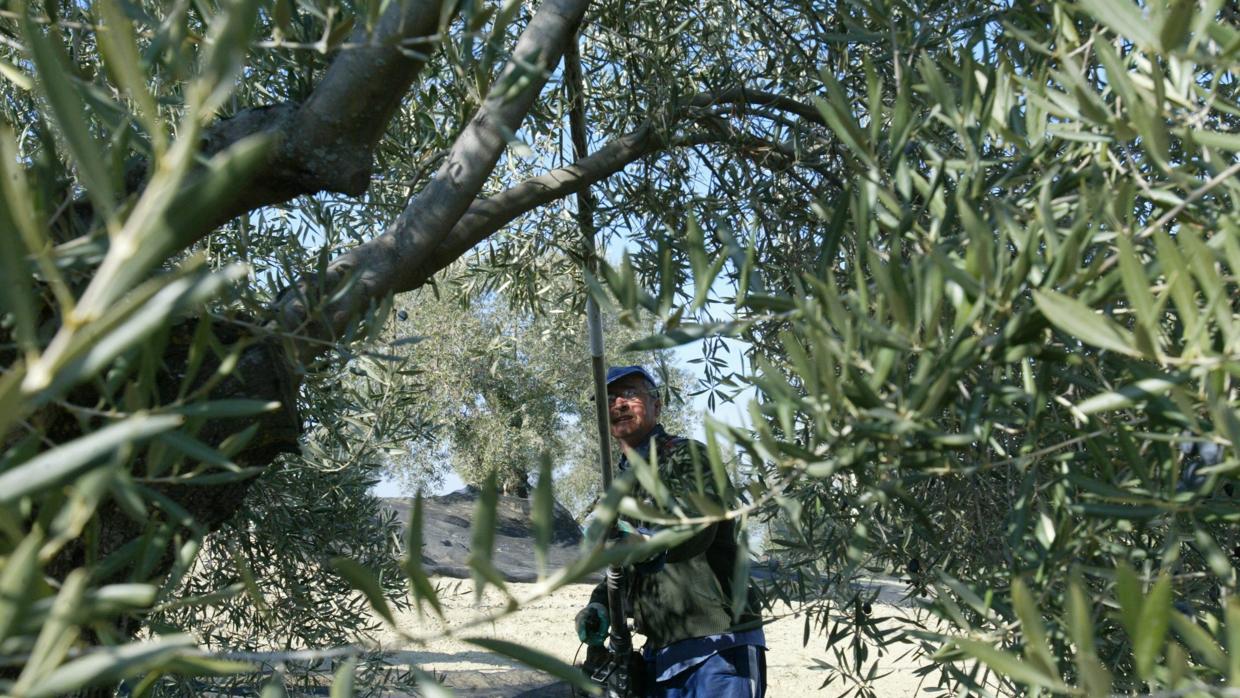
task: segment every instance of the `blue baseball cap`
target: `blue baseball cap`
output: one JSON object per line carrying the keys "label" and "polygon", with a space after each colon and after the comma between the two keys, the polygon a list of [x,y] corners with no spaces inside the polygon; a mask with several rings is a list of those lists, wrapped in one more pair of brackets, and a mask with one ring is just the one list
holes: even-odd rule
{"label": "blue baseball cap", "polygon": [[606,382],[608,386],[614,382],[631,375],[639,375],[647,381],[653,386],[657,386],[657,382],[651,374],[642,367],[634,365],[635,366],[615,366],[609,367],[606,377]]}

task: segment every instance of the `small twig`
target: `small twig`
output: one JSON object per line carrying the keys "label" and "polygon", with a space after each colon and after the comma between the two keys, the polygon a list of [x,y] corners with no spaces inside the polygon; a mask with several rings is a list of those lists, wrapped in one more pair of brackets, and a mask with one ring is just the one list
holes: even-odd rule
{"label": "small twig", "polygon": [[[1104,434],[1105,430],[1097,430],[1029,453],[1011,457],[1003,460],[983,464],[980,468],[984,470],[1009,465],[1022,465],[1027,462],[1069,447]],[[927,471],[935,474],[942,475],[949,474],[956,471],[950,469],[934,469]]]}
{"label": "small twig", "polygon": [[[339,657],[350,657],[378,651],[374,648],[369,649],[359,645],[349,645],[339,647],[316,650],[302,650],[259,652],[213,652],[202,650],[188,650],[182,656],[212,659],[272,664],[295,661],[314,662]],[[0,655],[0,666],[23,666],[30,660],[31,654]],[[75,659],[111,650],[110,646],[87,649],[72,649],[66,654],[66,659]]]}
{"label": "small twig", "polygon": [[260,652],[243,652],[203,653],[201,656],[227,660],[266,663],[270,664],[293,661],[312,662],[341,657],[357,656],[369,652],[376,651],[359,645],[347,645],[339,647],[317,650],[303,650]]}
{"label": "small twig", "polygon": [[1225,170],[1209,180],[1200,187],[1189,194],[1186,198],[1143,229],[1135,236],[1139,239],[1147,237],[1167,223],[1181,212],[1190,204],[1203,196],[1221,183],[1240,172],[1240,162],[1236,162]]}
{"label": "small twig", "polygon": [[27,420],[22,419],[19,420],[19,424],[33,434],[38,434],[45,447],[50,448],[56,448],[57,444],[53,442],[44,434]]}
{"label": "small twig", "polygon": [[[1236,162],[1219,174],[1207,181],[1200,187],[1189,194],[1186,198],[1134,235],[1134,239],[1142,239],[1147,238],[1185,210],[1187,206],[1203,196],[1223,182],[1240,172],[1240,162]],[[1118,263],[1118,254],[1112,254],[1099,267],[1099,277]]]}

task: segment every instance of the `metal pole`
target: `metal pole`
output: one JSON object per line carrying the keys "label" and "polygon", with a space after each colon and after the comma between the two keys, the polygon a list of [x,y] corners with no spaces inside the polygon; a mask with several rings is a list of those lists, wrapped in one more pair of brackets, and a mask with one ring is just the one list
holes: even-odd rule
{"label": "metal pole", "polygon": [[[624,603],[627,581],[624,568],[617,564],[609,565],[606,577],[608,609],[611,620],[609,637],[613,663],[605,688],[608,698],[627,698],[631,692],[629,669],[632,640],[625,613]],[[603,491],[610,489],[613,478],[609,440],[609,421],[602,324],[599,307],[592,297],[587,297],[586,310],[593,377]],[[569,122],[575,160],[588,156],[588,141],[586,129],[582,73],[577,36],[569,44],[565,57],[565,76],[570,98]],[[593,216],[594,202],[586,186],[577,195],[577,218],[583,236],[584,268],[593,274],[597,272],[597,256]],[[616,532],[613,524],[612,536]]]}
{"label": "metal pole", "polygon": [[[594,383],[597,427],[599,436],[600,456],[604,490],[610,487],[613,476],[609,443],[608,406],[606,399],[605,364],[602,324],[599,307],[592,297],[587,297],[586,312]],[[565,76],[570,98],[569,122],[575,160],[585,158],[588,154],[581,66],[576,36],[565,53]],[[583,267],[591,273],[596,273],[598,266],[595,241],[596,233],[593,218],[594,203],[589,188],[585,187],[577,193],[577,218],[583,239]]]}
{"label": "metal pole", "polygon": [[602,321],[600,311],[596,301],[591,296],[586,303],[587,324],[592,361],[596,415],[600,449],[599,457],[602,470],[602,483],[604,491],[610,488],[613,476],[609,443],[609,408],[606,395],[606,372],[603,345]]}

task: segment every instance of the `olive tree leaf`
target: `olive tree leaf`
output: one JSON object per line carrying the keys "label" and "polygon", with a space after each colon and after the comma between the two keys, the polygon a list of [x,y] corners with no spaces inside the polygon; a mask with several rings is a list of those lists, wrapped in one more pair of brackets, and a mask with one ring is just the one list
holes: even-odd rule
{"label": "olive tree leaf", "polygon": [[386,600],[382,586],[371,571],[364,566],[349,558],[337,557],[330,561],[332,568],[365,596],[372,609],[392,626],[396,626],[396,620]]}
{"label": "olive tree leaf", "polygon": [[552,463],[550,454],[544,452],[540,458],[540,464],[534,494],[532,513],[532,522],[535,535],[535,552],[537,569],[540,577],[546,575],[547,553],[552,538],[554,525],[554,498],[552,482]]}
{"label": "olive tree leaf", "polygon": [[1157,45],[1150,22],[1142,14],[1142,7],[1128,0],[1081,0],[1080,6],[1097,19],[1107,25],[1115,32],[1144,46]]}
{"label": "olive tree leaf", "polygon": [[357,659],[352,657],[341,663],[334,676],[330,693],[330,698],[352,698],[354,695],[354,684]]}
{"label": "olive tree leaf", "polygon": [[1229,659],[1227,673],[1228,685],[1232,687],[1240,686],[1240,597],[1233,595],[1227,598],[1224,610],[1224,621],[1226,645]]}
{"label": "olive tree leaf", "polygon": [[111,176],[107,172],[104,146],[94,138],[94,130],[89,127],[85,108],[71,72],[66,65],[67,58],[54,30],[50,35],[34,23],[33,19],[25,11],[21,12],[23,33],[30,47],[40,84],[45,92],[66,143],[73,156],[78,172],[93,203],[104,216],[110,216],[116,205]]}
{"label": "olive tree leaf", "polygon": [[487,583],[491,583],[502,590],[505,586],[502,577],[493,565],[494,539],[498,513],[497,471],[493,470],[487,475],[475,509],[475,516],[472,525],[471,550],[468,563],[473,573],[475,588],[475,596],[480,599]]}
{"label": "olive tree leaf", "polygon": [[33,585],[39,572],[37,553],[43,542],[43,535],[37,530],[27,535],[6,557],[0,573],[0,642],[8,638],[23,615],[24,608],[34,590]]}
{"label": "olive tree leaf", "polygon": [[1138,674],[1144,678],[1152,677],[1155,659],[1164,646],[1164,642],[1172,614],[1171,603],[1172,588],[1170,577],[1161,574],[1150,589],[1144,599],[1133,639],[1133,654]]}
{"label": "olive tree leaf", "polygon": [[1046,629],[1039,612],[1023,580],[1017,578],[1012,581],[1011,591],[1013,607],[1021,623],[1021,629],[1024,635],[1026,656],[1030,662],[1036,665],[1039,671],[1049,676],[1057,676],[1059,673],[1057,665],[1048,643]]}
{"label": "olive tree leaf", "polygon": [[1033,295],[1038,308],[1050,323],[1065,333],[1089,344],[1130,356],[1140,356],[1131,333],[1106,317],[1097,313],[1080,301],[1054,291],[1044,290],[1040,291],[1034,290]]}
{"label": "olive tree leaf", "polygon": [[87,686],[111,683],[146,672],[194,648],[193,638],[187,635],[174,635],[156,640],[99,649],[64,664],[39,681],[38,685],[25,695],[35,698],[40,698],[63,695]]}
{"label": "olive tree leaf", "polygon": [[106,458],[118,449],[140,443],[179,426],[183,421],[181,417],[173,415],[137,415],[120,421],[45,452],[0,474],[0,505],[10,505],[25,497],[74,477]]}
{"label": "olive tree leaf", "polygon": [[1067,689],[1058,677],[1047,673],[1040,668],[1012,654],[996,648],[989,643],[984,641],[961,638],[953,638],[952,643],[969,655],[981,661],[995,671],[1019,683],[1059,691]]}
{"label": "olive tree leaf", "polygon": [[598,695],[601,689],[592,682],[577,668],[555,657],[519,644],[495,638],[471,637],[463,640],[486,649],[507,656],[531,667],[548,673],[557,678],[567,681],[576,688],[591,695]]}
{"label": "olive tree leaf", "polygon": [[405,553],[401,566],[409,582],[411,592],[416,602],[420,614],[424,603],[429,604],[437,616],[443,619],[444,613],[435,588],[431,583],[422,565],[423,543],[423,494],[419,491],[414,501],[410,515],[410,520],[405,532]]}
{"label": "olive tree leaf", "polygon": [[1187,381],[1189,377],[1181,375],[1172,375],[1167,377],[1146,378],[1125,386],[1117,390],[1098,394],[1083,401],[1077,405],[1077,409],[1083,414],[1089,415],[1131,407],[1136,404],[1164,395],[1174,387]]}
{"label": "olive tree leaf", "polygon": [[1223,674],[1227,672],[1228,659],[1217,641],[1191,618],[1175,610],[1171,615],[1171,625],[1175,632],[1194,653],[1198,657],[1208,665]]}
{"label": "olive tree leaf", "polygon": [[1110,695],[1112,686],[1112,676],[1097,656],[1094,638],[1094,624],[1089,607],[1084,585],[1078,574],[1074,574],[1070,582],[1068,598],[1068,624],[1072,639],[1076,646],[1075,660],[1081,680],[1088,695]]}

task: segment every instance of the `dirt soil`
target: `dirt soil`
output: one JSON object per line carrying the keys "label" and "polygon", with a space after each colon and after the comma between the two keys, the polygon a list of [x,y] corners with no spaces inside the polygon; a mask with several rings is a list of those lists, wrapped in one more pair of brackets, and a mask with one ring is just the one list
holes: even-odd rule
{"label": "dirt soil", "polygon": [[[580,646],[572,622],[577,611],[586,604],[593,586],[584,584],[568,586],[497,621],[464,628],[473,619],[498,613],[505,605],[505,596],[490,588],[477,604],[469,581],[441,577],[437,580],[448,626],[456,630],[456,635],[414,643],[402,639],[396,632],[388,632],[379,639],[395,665],[415,665],[438,676],[460,696],[517,698],[569,696],[568,690],[546,675],[461,640],[465,637],[488,637],[520,642],[572,664]],[[812,634],[807,647],[803,647],[804,618],[785,609],[784,616],[767,626],[768,696],[819,696],[827,698],[844,695],[851,685],[838,679],[822,689],[835,655],[825,650],[825,636]],[[894,697],[917,695],[930,687],[932,680],[923,685],[914,671],[926,661],[916,658],[911,646],[887,646],[880,664],[879,677],[870,684],[875,696]],[[406,633],[422,639],[438,634],[446,625],[428,613],[421,619],[414,610],[397,617],[398,625]],[[914,612],[900,601],[897,587],[882,588],[872,616],[884,627],[894,625],[882,619]],[[514,596],[523,600],[533,594],[536,585],[515,583],[508,586]]]}

